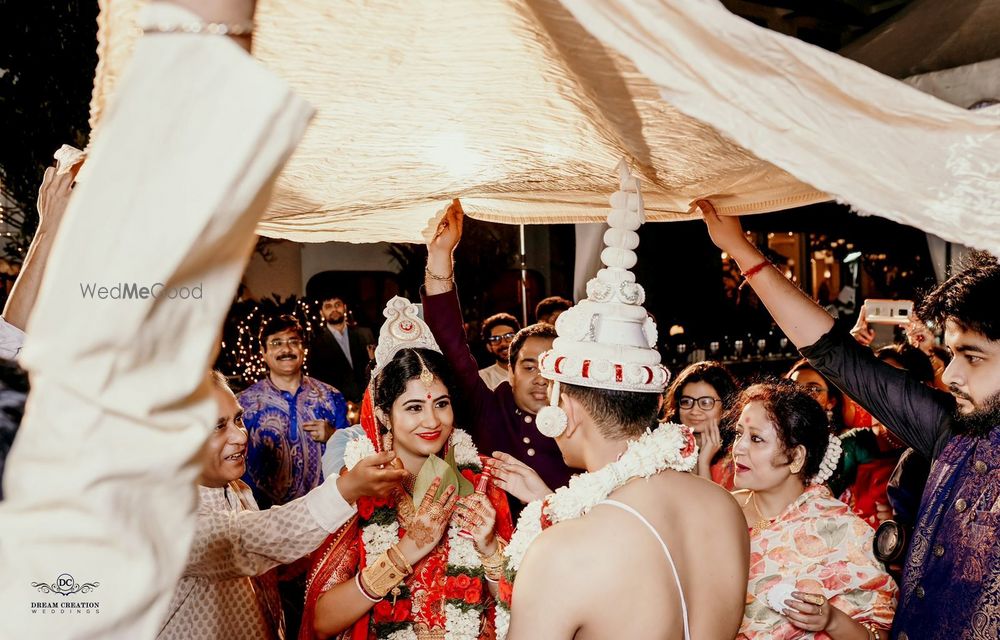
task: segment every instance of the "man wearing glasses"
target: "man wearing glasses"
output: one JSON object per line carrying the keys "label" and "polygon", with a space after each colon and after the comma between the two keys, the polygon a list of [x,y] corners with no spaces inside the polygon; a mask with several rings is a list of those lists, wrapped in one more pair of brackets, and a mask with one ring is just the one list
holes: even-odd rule
{"label": "man wearing glasses", "polygon": [[244,477],[261,509],[283,504],[302,496],[323,482],[321,459],[326,443],[336,429],[347,427],[347,408],[343,396],[331,386],[301,373],[304,362],[303,330],[297,319],[289,315],[283,315],[265,322],[260,332],[262,355],[268,370],[267,376],[239,394],[239,401],[244,410],[244,422],[248,431],[247,469]]}
{"label": "man wearing glasses", "polygon": [[511,343],[515,335],[520,329],[520,325],[513,315],[506,313],[498,313],[487,318],[482,324],[482,336],[487,349],[494,357],[496,361],[493,365],[479,370],[479,374],[490,390],[494,390],[503,382],[508,380],[509,352]]}
{"label": "man wearing glasses", "polygon": [[[261,352],[268,370],[267,376],[239,394],[238,401],[244,411],[243,421],[247,431],[246,470],[242,479],[248,484],[260,509],[285,504],[305,495],[323,482],[322,458],[326,443],[334,431],[348,426],[346,401],[340,392],[327,384],[302,374],[305,353],[302,327],[294,316],[283,315],[263,322],[260,333]],[[289,638],[297,637],[297,624],[301,620],[307,574],[309,563],[307,558],[278,568],[278,585]]]}

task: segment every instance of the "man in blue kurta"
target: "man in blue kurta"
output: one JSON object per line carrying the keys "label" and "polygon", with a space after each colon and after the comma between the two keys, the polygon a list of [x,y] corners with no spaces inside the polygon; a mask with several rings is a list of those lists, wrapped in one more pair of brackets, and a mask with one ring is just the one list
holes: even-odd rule
{"label": "man in blue kurta", "polygon": [[243,480],[250,486],[261,509],[283,504],[303,496],[322,482],[323,476],[321,461],[326,442],[335,430],[348,426],[346,404],[342,395],[329,385],[304,375],[302,371],[305,356],[302,327],[293,316],[284,315],[266,322],[261,329],[262,354],[269,371],[266,377],[239,394],[239,401],[244,410],[244,422],[248,431],[247,470]]}
{"label": "man in blue kurta", "polygon": [[[260,333],[262,355],[268,369],[267,376],[239,394],[238,399],[244,411],[243,418],[248,437],[244,480],[250,487],[261,510],[287,503],[307,494],[323,482],[322,458],[326,443],[334,431],[348,426],[346,402],[340,392],[327,384],[304,375],[302,371],[305,355],[304,332],[296,317],[283,315],[263,323]],[[297,625],[301,618],[308,561],[279,568],[279,585],[289,638],[297,637]]]}
{"label": "man in blue kurta", "polygon": [[746,278],[784,332],[815,367],[911,447],[934,462],[923,496],[904,571],[901,594],[891,635],[899,640],[971,640],[1000,638],[1000,315],[996,306],[1000,296],[1000,265],[995,257],[977,253],[967,266],[924,297],[920,316],[943,325],[945,344],[954,357],[942,376],[951,393],[940,392],[881,361],[834,324],[834,320],[772,266],[746,238],[737,218],[718,216],[709,202],[701,201],[700,205],[714,242],[737,261]]}

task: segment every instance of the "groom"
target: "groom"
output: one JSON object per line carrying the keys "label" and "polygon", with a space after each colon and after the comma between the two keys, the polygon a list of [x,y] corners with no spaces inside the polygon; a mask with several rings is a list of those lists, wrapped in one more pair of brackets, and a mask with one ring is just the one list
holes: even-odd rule
{"label": "groom", "polygon": [[[605,495],[586,476],[573,480],[568,491],[579,490],[579,500],[568,501],[558,494],[548,498],[544,520],[555,522],[536,537],[516,567],[508,637],[513,640],[591,638],[734,638],[742,619],[748,575],[748,533],[738,505],[725,490],[692,474],[676,470],[686,466],[677,462],[643,480],[630,465],[618,464],[628,447],[656,423],[660,396],[668,377],[654,348],[657,330],[641,305],[645,295],[628,270],[635,262],[636,233],[644,217],[636,180],[622,168],[622,190],[612,196],[612,228],[604,238],[610,247],[601,254],[606,267],[587,285],[588,299],[562,314],[553,348],[541,357],[541,372],[549,380],[550,404],[538,416],[538,429],[553,436],[568,466],[587,470],[592,481],[595,472],[614,463],[620,487]],[[589,499],[597,505],[574,520],[559,515]],[[529,507],[518,524],[519,531],[536,512]],[[650,448],[643,459],[665,459],[656,449]],[[680,431],[672,442],[683,442],[687,434]],[[664,433],[680,427],[663,424]]]}

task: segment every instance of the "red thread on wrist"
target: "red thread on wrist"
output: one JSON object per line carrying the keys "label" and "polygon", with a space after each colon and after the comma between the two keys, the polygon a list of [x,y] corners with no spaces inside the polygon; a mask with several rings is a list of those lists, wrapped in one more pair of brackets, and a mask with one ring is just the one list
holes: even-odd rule
{"label": "red thread on wrist", "polygon": [[743,281],[738,288],[742,289],[751,278],[767,267],[772,265],[769,260],[766,259],[747,270],[740,273],[743,279]]}
{"label": "red thread on wrist", "polygon": [[747,280],[754,276],[766,267],[771,265],[770,261],[765,259],[765,260],[744,272],[740,272],[742,277]]}

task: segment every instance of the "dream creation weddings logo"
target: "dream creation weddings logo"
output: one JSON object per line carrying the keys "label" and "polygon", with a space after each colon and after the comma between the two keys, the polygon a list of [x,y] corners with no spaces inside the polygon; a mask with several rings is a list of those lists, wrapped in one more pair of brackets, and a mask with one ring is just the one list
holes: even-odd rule
{"label": "dream creation weddings logo", "polygon": [[201,300],[203,296],[202,283],[192,286],[183,286],[167,288],[163,283],[156,283],[150,286],[140,286],[137,282],[127,283],[123,282],[111,285],[101,285],[95,282],[85,283],[81,282],[79,286],[83,298],[106,300],[155,299],[165,298],[169,299],[196,300]]}
{"label": "dream creation weddings logo", "polygon": [[30,585],[42,593],[63,596],[63,598],[53,601],[34,601],[30,603],[31,613],[50,614],[74,612],[78,614],[95,614],[100,613],[100,602],[79,601],[79,600],[67,598],[78,594],[89,594],[99,588],[100,581],[78,583],[72,574],[62,572],[52,583],[42,582],[32,582]]}

